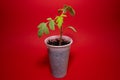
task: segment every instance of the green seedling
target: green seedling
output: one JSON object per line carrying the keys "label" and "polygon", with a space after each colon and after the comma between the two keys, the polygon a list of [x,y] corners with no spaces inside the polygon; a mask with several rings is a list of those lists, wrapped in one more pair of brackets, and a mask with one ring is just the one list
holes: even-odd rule
{"label": "green seedling", "polygon": [[[63,32],[63,26],[64,18],[68,17],[67,16],[67,14],[65,13],[69,12],[71,16],[74,16],[75,15],[75,11],[72,7],[68,5],[64,5],[64,7],[60,9],[58,9],[58,13],[60,14],[53,19],[51,18],[47,18],[47,22],[41,22],[38,26],[38,36],[40,37],[44,35],[42,34],[49,34],[50,32],[50,30],[55,30],[55,27],[58,27],[59,29],[59,34],[60,32],[59,36],[60,35],[59,41],[60,39],[59,43],[59,47],[61,45]],[[71,26],[66,27],[69,28],[73,30],[75,32],[77,32],[75,28]]]}

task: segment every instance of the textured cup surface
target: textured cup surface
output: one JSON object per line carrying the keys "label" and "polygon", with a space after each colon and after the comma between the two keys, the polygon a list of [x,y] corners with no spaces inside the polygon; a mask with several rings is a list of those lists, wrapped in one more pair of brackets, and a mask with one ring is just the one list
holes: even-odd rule
{"label": "textured cup surface", "polygon": [[60,46],[54,46],[47,44],[48,40],[59,38],[59,36],[51,36],[45,39],[45,43],[48,48],[49,58],[51,69],[53,76],[57,78],[61,78],[65,76],[67,72],[68,63],[69,57],[70,47],[72,43],[73,42],[71,38],[67,36],[63,36],[63,39],[70,41],[70,43],[66,45]]}

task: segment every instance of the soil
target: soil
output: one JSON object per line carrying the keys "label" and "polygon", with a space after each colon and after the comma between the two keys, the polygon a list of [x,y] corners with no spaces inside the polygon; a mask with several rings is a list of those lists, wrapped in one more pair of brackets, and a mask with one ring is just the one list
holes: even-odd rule
{"label": "soil", "polygon": [[[47,42],[49,45],[60,46],[59,44],[60,40],[58,39],[52,39],[54,40],[50,40]],[[62,39],[62,41],[61,45],[66,45],[70,43],[71,42],[64,39]]]}

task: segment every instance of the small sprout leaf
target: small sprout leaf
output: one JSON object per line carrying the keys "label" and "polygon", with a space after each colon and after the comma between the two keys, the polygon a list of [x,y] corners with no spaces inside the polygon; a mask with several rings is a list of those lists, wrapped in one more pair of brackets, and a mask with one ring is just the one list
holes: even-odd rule
{"label": "small sprout leaf", "polygon": [[54,20],[50,20],[52,21],[49,21],[49,26],[51,30],[55,30],[55,24]]}
{"label": "small sprout leaf", "polygon": [[61,28],[63,23],[63,17],[61,16],[57,16],[56,22],[58,26],[58,28]]}
{"label": "small sprout leaf", "polygon": [[64,13],[66,13],[67,11],[71,14],[70,15],[74,16],[75,15],[75,11],[71,6],[65,5],[63,8]]}
{"label": "small sprout leaf", "polygon": [[52,20],[52,18],[47,18],[48,21]]}
{"label": "small sprout leaf", "polygon": [[45,34],[49,34],[49,30],[46,24],[47,23],[42,22],[44,23],[40,23],[38,26],[39,30],[38,31],[38,36],[41,37],[45,32]]}
{"label": "small sprout leaf", "polygon": [[43,35],[43,31],[44,30],[40,29],[38,31],[38,37],[41,37]]}
{"label": "small sprout leaf", "polygon": [[71,26],[69,26],[67,27],[71,29],[75,32],[77,32],[75,28]]}
{"label": "small sprout leaf", "polygon": [[40,28],[46,25],[45,24],[43,21],[42,23],[41,23],[36,27]]}
{"label": "small sprout leaf", "polygon": [[45,24],[44,28],[44,32],[45,34],[49,34],[49,30],[46,24]]}
{"label": "small sprout leaf", "polygon": [[75,10],[71,7],[69,6],[67,9],[72,16],[76,15],[75,14]]}
{"label": "small sprout leaf", "polygon": [[68,16],[64,14],[60,15],[63,17],[67,17]]}

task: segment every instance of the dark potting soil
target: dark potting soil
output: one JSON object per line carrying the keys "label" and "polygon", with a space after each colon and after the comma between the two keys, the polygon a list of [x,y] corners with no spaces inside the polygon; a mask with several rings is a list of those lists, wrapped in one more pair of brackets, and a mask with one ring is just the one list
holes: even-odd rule
{"label": "dark potting soil", "polygon": [[[47,42],[49,45],[60,46],[59,44],[60,40],[58,39],[54,39],[52,40],[48,40],[48,42]],[[62,41],[61,45],[66,45],[70,43],[71,42],[64,39],[62,39]]]}

